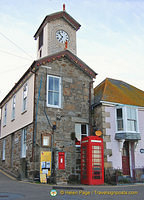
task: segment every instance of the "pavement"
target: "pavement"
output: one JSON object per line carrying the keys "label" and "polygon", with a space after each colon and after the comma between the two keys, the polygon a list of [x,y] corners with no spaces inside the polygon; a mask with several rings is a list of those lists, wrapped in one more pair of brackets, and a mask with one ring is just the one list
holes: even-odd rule
{"label": "pavement", "polygon": [[143,200],[144,198],[144,184],[126,185],[117,186],[103,185],[96,186],[80,185],[60,185],[40,184],[27,182],[23,181],[19,181],[14,178],[1,170],[0,171],[0,200],[54,200],[84,200],[86,199],[95,200]]}

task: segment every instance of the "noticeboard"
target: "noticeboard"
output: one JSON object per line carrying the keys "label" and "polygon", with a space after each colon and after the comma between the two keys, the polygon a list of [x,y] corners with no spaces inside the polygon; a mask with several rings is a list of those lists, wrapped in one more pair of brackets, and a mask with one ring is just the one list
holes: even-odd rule
{"label": "noticeboard", "polygon": [[40,174],[40,182],[43,183],[47,183],[47,179],[46,174]]}
{"label": "noticeboard", "polygon": [[41,155],[40,166],[40,174],[46,174],[46,178],[47,177],[51,175],[51,152],[49,151],[41,151]]}

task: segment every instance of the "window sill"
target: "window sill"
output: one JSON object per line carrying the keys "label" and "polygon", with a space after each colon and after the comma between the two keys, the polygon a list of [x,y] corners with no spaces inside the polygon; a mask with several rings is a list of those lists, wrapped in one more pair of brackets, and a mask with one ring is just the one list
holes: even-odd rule
{"label": "window sill", "polygon": [[127,131],[123,130],[125,131],[116,131],[116,135],[118,132],[118,134],[131,133],[136,133],[140,134],[140,132],[134,131]]}
{"label": "window sill", "polygon": [[10,120],[12,121],[11,122],[15,121],[15,118],[14,118]]}
{"label": "window sill", "polygon": [[25,110],[21,112],[22,115],[28,111],[26,110]]}
{"label": "window sill", "polygon": [[81,147],[81,145],[75,145],[75,147]]}
{"label": "window sill", "polygon": [[21,157],[21,159],[26,159],[26,155],[25,157]]}
{"label": "window sill", "polygon": [[123,140],[121,139],[128,140],[141,140],[141,137],[139,132],[128,132],[124,131],[126,132],[116,132],[115,137],[116,140]]}
{"label": "window sill", "polygon": [[48,104],[47,103],[47,107],[52,108],[61,109],[61,106],[56,106]]}

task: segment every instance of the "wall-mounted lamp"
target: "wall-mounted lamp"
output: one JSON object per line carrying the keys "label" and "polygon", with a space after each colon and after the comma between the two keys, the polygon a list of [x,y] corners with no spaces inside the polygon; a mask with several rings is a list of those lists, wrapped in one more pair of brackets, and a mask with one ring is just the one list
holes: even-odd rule
{"label": "wall-mounted lamp", "polygon": [[56,121],[53,122],[52,130],[56,130]]}

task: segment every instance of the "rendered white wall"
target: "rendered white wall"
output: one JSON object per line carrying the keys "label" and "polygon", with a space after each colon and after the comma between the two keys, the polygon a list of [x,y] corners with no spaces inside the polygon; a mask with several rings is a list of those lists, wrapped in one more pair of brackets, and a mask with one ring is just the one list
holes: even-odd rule
{"label": "rendered white wall", "polygon": [[19,129],[20,129],[33,122],[33,114],[34,96],[34,75],[32,75],[26,82],[28,85],[28,89],[27,106],[27,111],[23,112],[22,113],[23,97],[23,85],[16,93],[16,101],[15,116],[15,120],[12,120],[12,97],[7,103],[7,122],[5,127],[4,125],[3,127],[4,106],[2,109],[2,114],[1,131],[1,137],[3,137],[10,134]]}
{"label": "rendered white wall", "polygon": [[108,129],[107,127],[106,131],[106,135],[110,135],[111,137],[111,142],[107,142],[106,144],[106,148],[108,149],[112,149],[112,156],[107,156],[107,160],[112,162],[112,167],[116,169],[122,169],[122,158],[121,158],[122,156],[120,151],[119,150],[119,144],[117,140],[115,140],[116,126],[115,111],[115,107],[112,107],[109,106],[105,107],[105,112],[109,112],[110,113],[110,117],[106,117],[106,122],[109,122],[110,124],[110,128]]}

